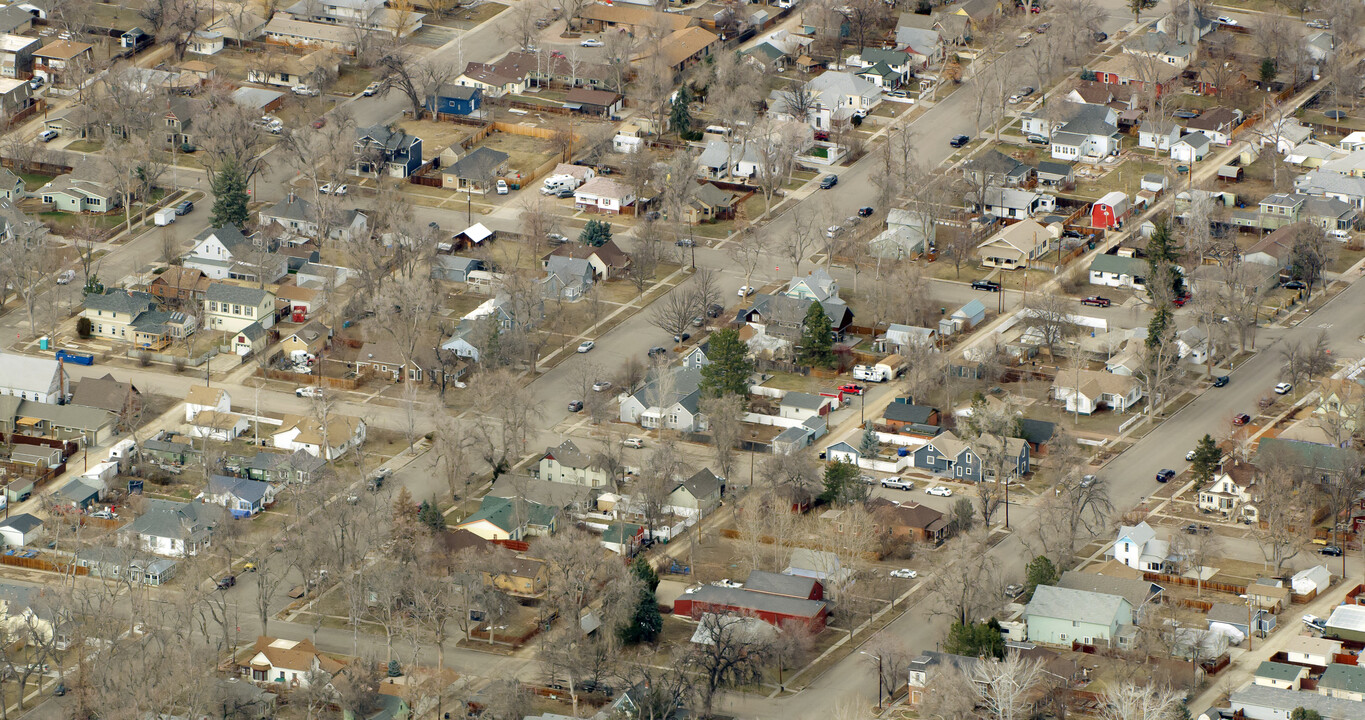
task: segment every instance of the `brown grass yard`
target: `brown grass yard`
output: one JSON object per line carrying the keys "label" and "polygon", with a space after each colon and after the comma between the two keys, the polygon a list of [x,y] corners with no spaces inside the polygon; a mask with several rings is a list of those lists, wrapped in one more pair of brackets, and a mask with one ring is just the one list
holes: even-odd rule
{"label": "brown grass yard", "polygon": [[403,131],[422,139],[424,157],[434,157],[453,144],[463,141],[471,135],[475,128],[469,126],[446,122],[439,122],[431,120],[415,120],[405,119],[397,124]]}
{"label": "brown grass yard", "polygon": [[509,170],[513,175],[517,172],[528,173],[549,161],[556,154],[548,141],[528,136],[513,135],[506,133],[494,133],[485,139],[481,145],[509,154]]}

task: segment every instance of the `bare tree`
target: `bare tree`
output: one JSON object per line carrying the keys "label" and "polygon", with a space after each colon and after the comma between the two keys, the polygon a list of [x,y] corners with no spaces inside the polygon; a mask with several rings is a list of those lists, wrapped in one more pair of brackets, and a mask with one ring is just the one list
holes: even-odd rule
{"label": "bare tree", "polygon": [[1098,710],[1098,716],[1103,720],[1176,720],[1181,717],[1181,694],[1168,687],[1158,687],[1150,683],[1141,684],[1125,683],[1106,692]]}
{"label": "bare tree", "polygon": [[710,642],[693,643],[684,659],[685,666],[689,668],[698,676],[697,687],[701,702],[700,714],[705,717],[711,716],[716,696],[723,688],[750,683],[758,679],[772,649],[772,641],[752,632],[751,621],[742,616],[707,612],[702,618],[698,629]]}
{"label": "bare tree", "polygon": [[[450,66],[429,56],[419,60],[405,55],[394,53],[381,58],[378,65],[378,73],[381,78],[381,92],[396,88],[408,99],[410,109],[415,119],[420,119],[426,109],[427,99],[442,85],[450,81],[456,75],[456,70]],[[524,5],[535,5],[535,2],[518,5],[518,10]]]}
{"label": "bare tree", "polygon": [[1004,660],[986,659],[980,660],[975,664],[972,675],[979,703],[989,715],[997,720],[1013,720],[1031,717],[1034,692],[1043,681],[1044,673],[1041,662],[1023,658],[1018,653],[1008,654]]}

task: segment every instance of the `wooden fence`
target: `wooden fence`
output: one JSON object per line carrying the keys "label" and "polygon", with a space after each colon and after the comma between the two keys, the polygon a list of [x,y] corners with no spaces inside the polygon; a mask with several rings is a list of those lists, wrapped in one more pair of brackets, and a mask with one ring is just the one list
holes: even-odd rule
{"label": "wooden fence", "polygon": [[1143,576],[1146,581],[1180,585],[1190,587],[1197,587],[1218,592],[1230,593],[1236,595],[1246,594],[1246,585],[1240,585],[1216,582],[1206,580],[1201,583],[1194,579],[1185,577],[1144,571]]}
{"label": "wooden fence", "polygon": [[88,568],[78,566],[74,567],[64,564],[60,565],[39,557],[27,558],[9,555],[0,555],[0,564],[49,572],[58,572],[63,573],[74,572],[74,574],[83,576],[88,574]]}
{"label": "wooden fence", "polygon": [[255,375],[259,377],[265,377],[269,379],[296,382],[304,382],[308,385],[315,385],[320,384],[326,387],[339,389],[354,390],[365,384],[370,378],[368,372],[362,371],[352,377],[335,377],[321,376],[320,381],[318,376],[313,374],[303,375],[289,371],[269,369],[264,370],[257,368]]}

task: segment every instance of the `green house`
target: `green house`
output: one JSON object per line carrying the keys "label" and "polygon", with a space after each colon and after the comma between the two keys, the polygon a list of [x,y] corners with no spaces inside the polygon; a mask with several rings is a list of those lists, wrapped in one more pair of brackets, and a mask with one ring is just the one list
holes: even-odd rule
{"label": "green house", "polygon": [[1068,646],[1075,641],[1090,645],[1126,647],[1133,628],[1133,607],[1127,599],[1121,596],[1050,586],[1038,586],[1023,615],[1027,628],[1027,637],[1030,642]]}

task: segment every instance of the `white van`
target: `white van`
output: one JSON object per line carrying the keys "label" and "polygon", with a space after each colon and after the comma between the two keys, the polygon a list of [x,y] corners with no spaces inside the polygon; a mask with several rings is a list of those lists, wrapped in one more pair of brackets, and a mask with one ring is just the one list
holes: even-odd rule
{"label": "white van", "polygon": [[545,179],[541,192],[542,194],[551,195],[556,194],[564,190],[573,190],[577,188],[578,184],[577,179],[571,175],[557,175]]}

